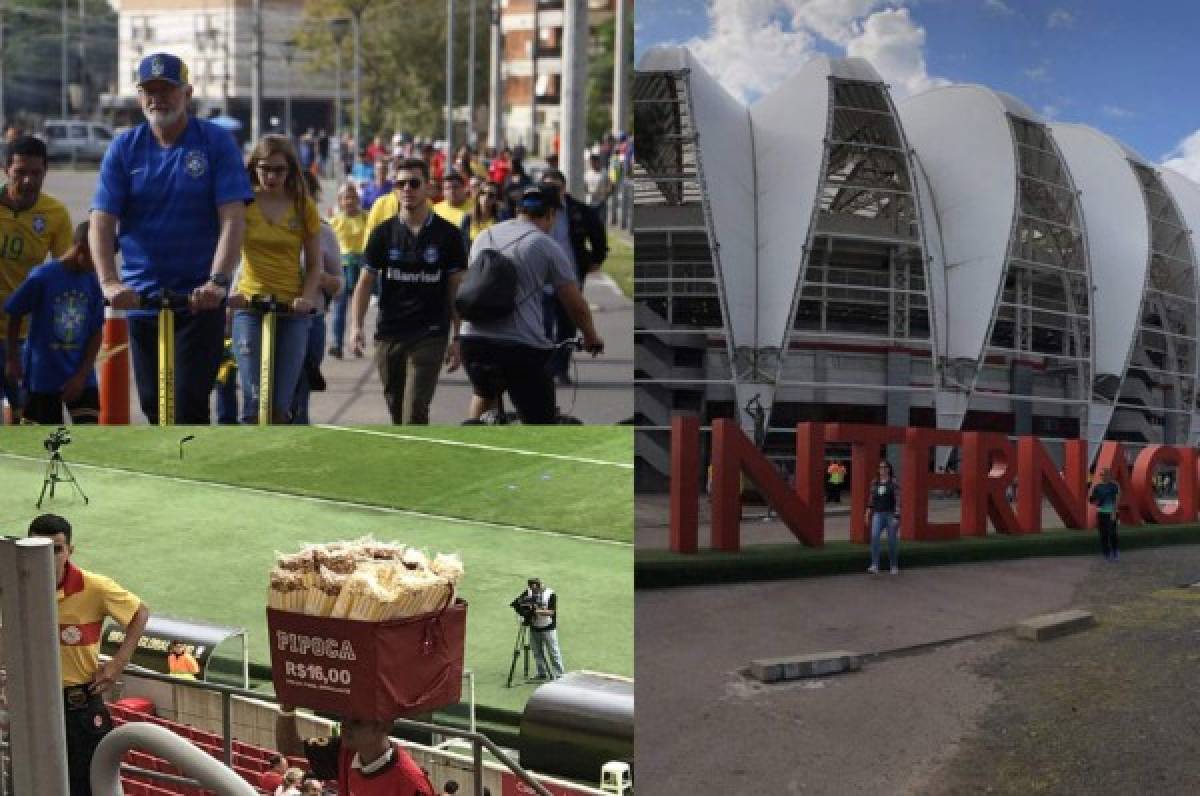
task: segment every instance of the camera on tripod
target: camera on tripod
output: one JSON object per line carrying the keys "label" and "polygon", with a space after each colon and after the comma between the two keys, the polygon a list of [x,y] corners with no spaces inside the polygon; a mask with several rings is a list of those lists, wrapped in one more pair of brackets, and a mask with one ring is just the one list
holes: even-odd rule
{"label": "camera on tripod", "polygon": [[43,442],[45,450],[49,453],[53,454],[58,452],[60,448],[71,443],[71,435],[67,428],[60,426],[47,437]]}
{"label": "camera on tripod", "polygon": [[523,593],[511,602],[510,605],[519,616],[524,624],[528,625],[532,623],[537,607],[536,598],[528,593]]}

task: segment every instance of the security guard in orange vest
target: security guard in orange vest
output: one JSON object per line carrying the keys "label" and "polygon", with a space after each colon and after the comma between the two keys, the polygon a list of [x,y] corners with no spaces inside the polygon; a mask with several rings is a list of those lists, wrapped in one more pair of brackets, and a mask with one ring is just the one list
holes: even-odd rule
{"label": "security guard in orange vest", "polygon": [[[131,658],[147,622],[148,610],[138,598],[107,577],[79,569],[69,560],[73,550],[71,525],[65,518],[53,514],[43,514],[34,519],[29,527],[28,536],[49,538],[53,540],[58,590],[58,629],[66,727],[67,750],[71,796],[91,796],[89,773],[93,754],[103,736],[112,729],[112,721],[103,701],[103,693],[111,687]],[[98,655],[103,623],[107,615],[125,627],[125,638],[112,658],[101,665]]]}

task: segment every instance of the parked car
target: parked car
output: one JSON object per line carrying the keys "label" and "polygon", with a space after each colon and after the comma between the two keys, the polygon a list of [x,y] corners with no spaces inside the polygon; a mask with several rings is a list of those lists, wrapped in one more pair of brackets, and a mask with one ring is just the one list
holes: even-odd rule
{"label": "parked car", "polygon": [[48,155],[50,160],[72,159],[97,162],[102,159],[114,135],[107,126],[92,122],[79,120],[48,120],[45,124],[42,136],[47,144]]}

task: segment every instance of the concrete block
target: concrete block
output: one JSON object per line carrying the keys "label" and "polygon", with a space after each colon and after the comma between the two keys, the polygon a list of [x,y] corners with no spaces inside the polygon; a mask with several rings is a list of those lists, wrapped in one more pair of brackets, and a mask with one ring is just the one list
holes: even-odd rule
{"label": "concrete block", "polygon": [[1017,624],[1016,629],[1018,638],[1036,641],[1044,641],[1086,629],[1094,625],[1095,621],[1093,614],[1087,611],[1075,609],[1066,611],[1029,618]]}
{"label": "concrete block", "polygon": [[805,678],[826,676],[849,671],[858,671],[861,667],[861,656],[855,653],[844,651],[832,651],[807,655],[760,659],[751,662],[749,670],[751,676],[760,681],[766,683]]}

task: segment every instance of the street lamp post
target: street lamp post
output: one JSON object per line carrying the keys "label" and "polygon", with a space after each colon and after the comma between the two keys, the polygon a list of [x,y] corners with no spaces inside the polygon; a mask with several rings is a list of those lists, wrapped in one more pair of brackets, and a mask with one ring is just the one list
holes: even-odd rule
{"label": "street lamp post", "polygon": [[447,0],[447,18],[446,65],[446,107],[445,130],[446,161],[448,169],[453,157],[453,130],[454,120],[453,93],[454,83],[453,79],[454,57],[453,51],[455,0]]}
{"label": "street lamp post", "polygon": [[281,45],[283,58],[285,63],[285,92],[284,133],[287,138],[292,138],[292,108],[291,69],[297,45],[295,39],[287,39]]}
{"label": "street lamp post", "polygon": [[354,148],[352,156],[356,156],[361,143],[361,130],[360,126],[361,114],[361,33],[362,11],[361,7],[355,6],[352,10],[353,33],[354,43],[353,114],[353,124]]}
{"label": "street lamp post", "polygon": [[252,85],[251,90],[251,134],[254,141],[259,141],[262,133],[263,75],[263,51],[262,0],[253,0],[253,66],[251,72]]}
{"label": "street lamp post", "polygon": [[342,113],[341,52],[343,40],[351,25],[351,21],[346,18],[336,18],[329,21],[330,32],[335,44],[335,102],[334,125],[334,150],[336,154],[336,161],[339,167],[338,178],[343,174],[345,165],[342,161],[342,150],[341,146],[342,134]]}
{"label": "street lamp post", "polygon": [[467,132],[467,143],[473,147],[477,144],[477,134],[475,124],[475,82],[476,60],[476,0],[470,0],[469,9],[468,61],[467,80],[467,103],[468,109]]}
{"label": "street lamp post", "polygon": [[69,118],[68,81],[68,19],[67,0],[62,0],[61,23],[61,115],[63,119]]}

